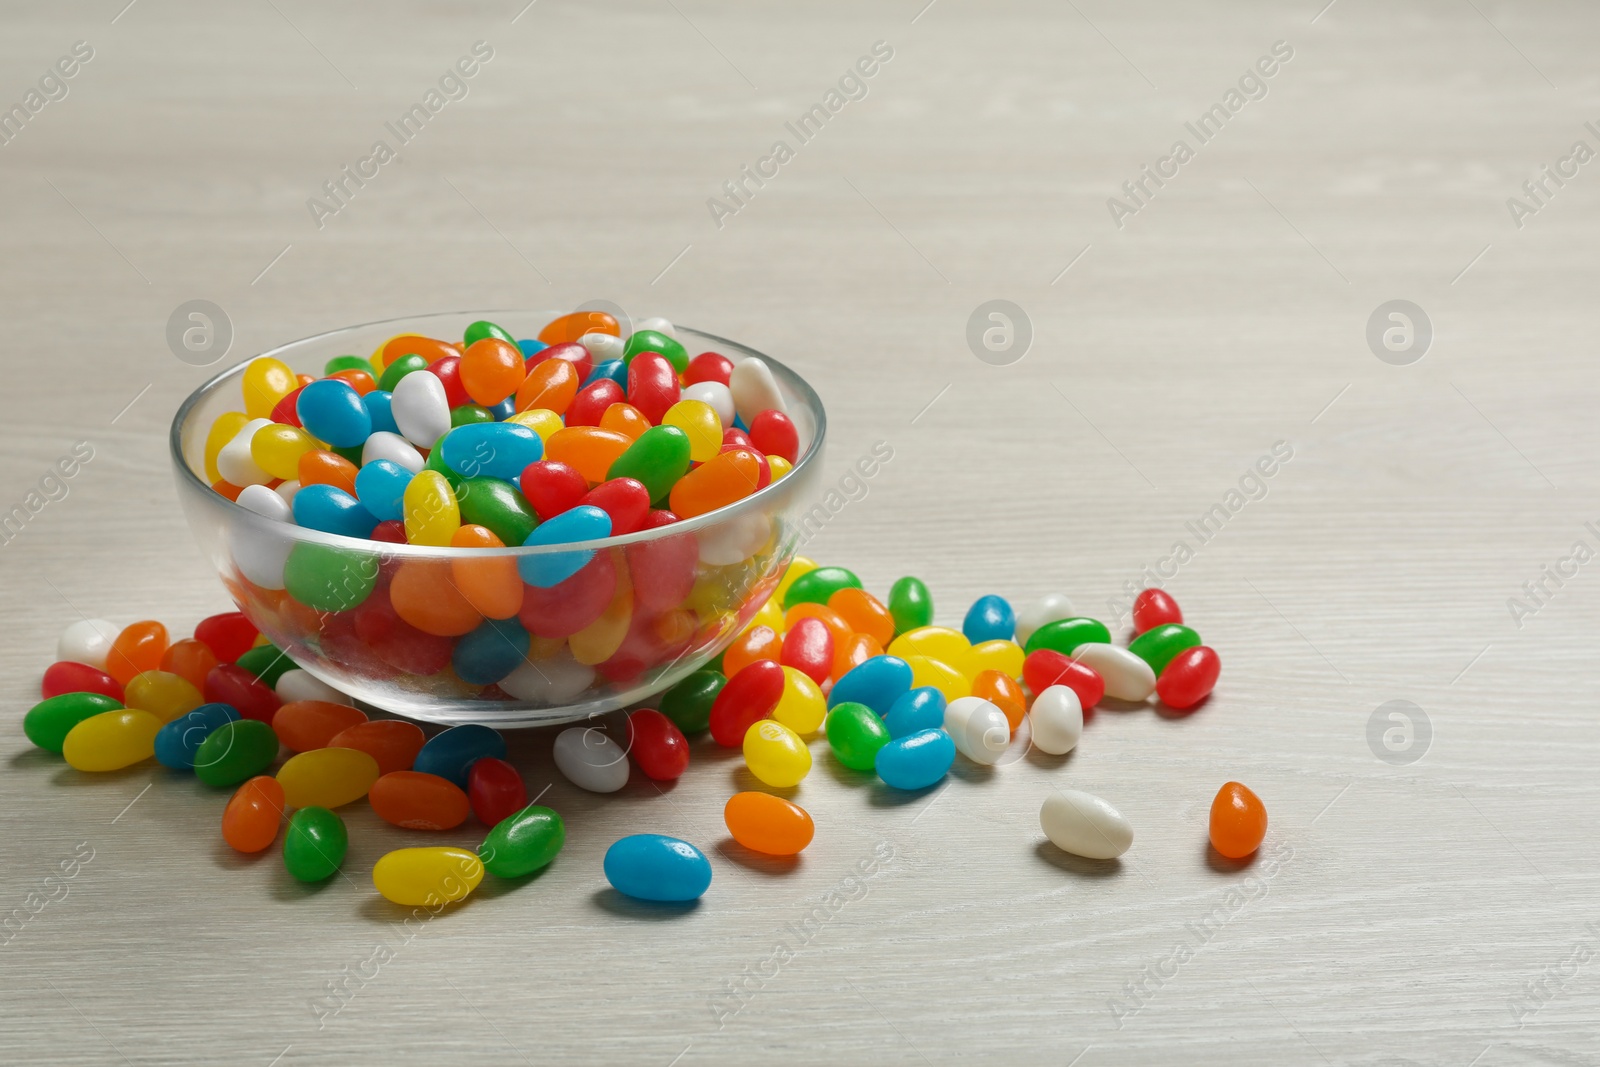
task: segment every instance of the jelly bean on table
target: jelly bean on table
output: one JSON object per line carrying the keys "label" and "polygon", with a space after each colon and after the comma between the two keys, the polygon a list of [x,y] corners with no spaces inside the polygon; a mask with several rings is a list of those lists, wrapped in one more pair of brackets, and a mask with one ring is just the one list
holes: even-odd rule
{"label": "jelly bean on table", "polygon": [[724,821],[735,841],[749,849],[769,855],[785,856],[797,854],[810,844],[815,834],[815,825],[809,813],[791,802],[766,793],[750,791],[734,794],[724,806]]}
{"label": "jelly bean on table", "polygon": [[525,785],[521,776],[511,764],[501,759],[486,757],[475,762],[469,772],[468,795],[474,813],[480,821],[491,827],[527,805],[528,801]]}
{"label": "jelly bean on table", "polygon": [[1209,834],[1210,842],[1217,852],[1230,859],[1241,859],[1256,851],[1264,839],[1267,828],[1267,813],[1264,805],[1255,793],[1243,784],[1231,781],[1223,785],[1214,799],[1210,809]]}
{"label": "jelly bean on table", "polygon": [[712,879],[712,868],[703,853],[687,841],[656,834],[636,834],[619,839],[608,848],[603,863],[604,875],[615,889],[627,896],[648,901],[682,903],[698,899],[709,889]]}

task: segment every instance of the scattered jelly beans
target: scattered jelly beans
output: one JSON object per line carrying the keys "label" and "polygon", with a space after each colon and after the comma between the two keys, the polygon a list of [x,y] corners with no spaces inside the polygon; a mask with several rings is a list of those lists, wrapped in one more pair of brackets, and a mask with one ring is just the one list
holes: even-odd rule
{"label": "scattered jelly beans", "polygon": [[1142,658],[1158,678],[1172,660],[1182,652],[1201,644],[1201,639],[1193,629],[1178,623],[1162,623],[1145,630],[1129,644],[1128,651]]}
{"label": "scattered jelly beans", "polygon": [[1083,711],[1076,692],[1066,685],[1052,685],[1036,696],[1028,713],[1032,729],[1031,733],[1032,743],[1043,752],[1053,755],[1062,755],[1073,750],[1081,738],[1083,727]]}
{"label": "scattered jelly beans", "polygon": [[511,879],[524,877],[550,864],[563,846],[565,839],[565,827],[560,815],[550,808],[538,805],[528,805],[496,824],[479,847],[478,854],[486,870],[497,877]]}
{"label": "scattered jelly beans", "polygon": [[290,758],[279,768],[276,777],[285,792],[286,804],[296,808],[310,807],[337,808],[366,796],[379,774],[377,761],[367,753],[352,749],[324,747],[301,753]]}
{"label": "scattered jelly beans", "polygon": [[1163,624],[1178,624],[1183,622],[1183,614],[1177,602],[1162,589],[1148,588],[1141,591],[1135,599],[1132,610],[1133,621],[1135,632],[1141,634]]}
{"label": "scattered jelly beans", "polygon": [[1184,710],[1194,707],[1211,694],[1220,674],[1220,660],[1216,652],[1208,646],[1201,645],[1179,652],[1166,666],[1157,681],[1157,693],[1162,702],[1174,709]]}
{"label": "scattered jelly beans", "polygon": [[774,720],[763,720],[750,725],[743,742],[743,752],[746,766],[757,779],[774,788],[788,788],[799,784],[811,770],[812,758],[807,746],[794,731]]}
{"label": "scattered jelly beans", "polygon": [[94,692],[71,692],[50,697],[35,705],[24,717],[23,728],[28,739],[39,748],[58,753],[62,752],[65,740],[74,727],[93,716],[123,708],[122,702],[118,699]]}
{"label": "scattered jelly beans", "polygon": [[473,812],[480,822],[492,827],[526,806],[528,801],[525,785],[521,776],[509,762],[495,758],[483,758],[474,763],[469,773],[468,794]]}
{"label": "scattered jelly beans", "polygon": [[1133,833],[1131,825],[1119,811],[1100,797],[1078,790],[1057,790],[1046,798],[1040,810],[1040,825],[1046,836],[1055,846],[1069,853],[1091,859],[1111,859],[1122,855],[1132,845]]}
{"label": "scattered jelly beans", "polygon": [[61,751],[67,763],[78,771],[99,772],[119,770],[152,757],[156,736],[163,724],[162,720],[148,712],[135,709],[123,709],[103,712],[80,721],[66,734]]}
{"label": "scattered jelly beans", "polygon": [[566,778],[579,788],[598,793],[614,792],[626,785],[630,767],[627,754],[620,745],[601,729],[588,727],[572,727],[561,732],[555,739],[553,757],[557,767]]}
{"label": "scattered jelly beans", "polygon": [[999,596],[989,595],[979,598],[969,609],[963,623],[962,632],[972,644],[993,640],[1010,640],[1015,632],[1015,614],[1010,604]]}
{"label": "scattered jelly beans", "polygon": [[507,754],[504,738],[490,727],[477,724],[468,724],[447,729],[426,742],[417,754],[413,764],[414,770],[437,775],[450,781],[463,790],[467,788],[470,769],[475,761],[484,757],[504,759]]}
{"label": "scattered jelly beans", "polygon": [[888,729],[873,709],[864,703],[847,702],[836,705],[829,711],[825,725],[827,738],[835,756],[842,765],[852,770],[863,771],[874,770],[878,751],[891,741]]}
{"label": "scattered jelly beans", "polygon": [[444,830],[451,829],[464,823],[472,810],[466,793],[453,783],[436,775],[413,771],[401,770],[383,774],[372,785],[368,793],[368,799],[375,813],[386,822],[408,829],[421,830]]}
{"label": "scattered jelly beans", "polygon": [[197,778],[204,784],[215,787],[233,787],[266,771],[276,759],[279,749],[278,737],[266,723],[251,718],[227,722],[209,732],[194,752],[194,770]]}
{"label": "scattered jelly beans", "polygon": [[1210,842],[1219,854],[1230,859],[1241,859],[1255,852],[1263,841],[1267,828],[1267,814],[1264,804],[1254,792],[1241,783],[1230,781],[1223,785],[1214,799],[1210,808],[1209,829]]}
{"label": "scattered jelly beans", "polygon": [[675,780],[683,774],[690,764],[690,749],[687,739],[673,720],[661,712],[651,709],[639,709],[628,716],[629,737],[628,752],[633,761],[646,776],[657,781]]}
{"label": "scattered jelly beans", "polygon": [[713,877],[710,863],[701,851],[688,842],[658,834],[636,834],[619,839],[608,848],[604,858],[603,867],[606,878],[615,889],[627,896],[643,900],[662,902],[686,902],[699,899],[709,888]]}
{"label": "scattered jelly beans", "polygon": [[1119,700],[1138,702],[1146,700],[1155,690],[1156,680],[1154,672],[1146,661],[1127,649],[1104,643],[1085,643],[1072,655],[1081,664],[1093,670],[1103,679],[1105,694]]}
{"label": "scattered jelly beans", "polygon": [[927,788],[942,779],[953,765],[957,750],[952,737],[941,728],[925,728],[889,741],[878,749],[874,758],[874,768],[881,779],[888,785],[898,789],[912,791]]}
{"label": "scattered jelly beans", "polygon": [[951,701],[945,711],[944,729],[951,737],[956,748],[961,754],[974,762],[986,765],[996,763],[1009,745],[1011,733],[1010,724],[1004,712],[993,703],[980,697],[967,696]]}
{"label": "scattered jelly beans", "polygon": [[815,825],[809,813],[787,800],[761,792],[739,792],[730,798],[724,807],[724,822],[736,842],[754,851],[777,856],[795,855],[809,845],[815,835]]}
{"label": "scattered jelly beans", "polygon": [[425,847],[395,850],[380,858],[372,872],[373,883],[381,895],[395,904],[410,906],[435,906],[464,899],[482,882],[485,865],[476,853],[455,847]]}
{"label": "scattered jelly beans", "polygon": [[238,852],[251,853],[263,851],[275,841],[284,812],[285,802],[282,786],[271,776],[259,776],[246,781],[230,799],[224,811],[222,822],[222,833],[225,841]]}
{"label": "scattered jelly beans", "polygon": [[203,704],[164,724],[158,732],[154,741],[154,755],[162,765],[175,770],[192,770],[200,745],[211,732],[228,722],[238,721],[240,717],[237,711],[226,704]]}
{"label": "scattered jelly beans", "polygon": [[343,820],[332,811],[318,806],[297,810],[290,819],[285,835],[283,858],[286,870],[296,879],[303,882],[319,882],[331,877],[343,863],[348,847],[348,834]]}

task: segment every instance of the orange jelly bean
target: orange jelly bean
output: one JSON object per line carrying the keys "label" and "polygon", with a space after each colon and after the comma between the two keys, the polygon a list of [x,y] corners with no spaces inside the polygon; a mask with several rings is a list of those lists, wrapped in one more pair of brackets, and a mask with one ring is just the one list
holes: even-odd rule
{"label": "orange jelly bean", "polygon": [[189,638],[174,643],[166,649],[162,656],[159,669],[180,676],[198,689],[203,690],[206,674],[219,663],[218,658],[209,646],[199,640]]}
{"label": "orange jelly bean", "polygon": [[623,402],[618,402],[610,405],[601,416],[600,428],[622,433],[632,441],[636,441],[652,425],[649,419],[633,405]]}
{"label": "orange jelly bean", "polygon": [[470,802],[467,793],[448,779],[428,773],[405,770],[382,775],[369,790],[368,799],[373,811],[381,818],[394,825],[409,829],[426,830],[446,830],[461,825],[470,813]]}
{"label": "orange jelly bean", "polygon": [[460,636],[476,628],[483,620],[482,614],[467,599],[454,582],[450,562],[443,560],[405,560],[397,569],[389,590],[391,604],[400,618],[426,633],[442,636]]}
{"label": "orange jelly bean", "polygon": [[812,841],[815,830],[813,819],[804,809],[782,798],[761,792],[748,791],[736,794],[728,800],[724,810],[725,823],[734,839],[746,848],[766,854],[784,856],[797,854]]}
{"label": "orange jelly bean", "polygon": [[271,776],[263,775],[249,779],[238,789],[225,807],[222,822],[222,833],[225,841],[237,851],[248,853],[259,852],[269,847],[275,840],[284,814],[285,796],[282,786]]}
{"label": "orange jelly bean", "polygon": [[[545,459],[563,463],[575,468],[590,484],[598,484],[606,480],[607,473],[614,462],[633,443],[623,434],[615,431],[586,426],[565,427],[553,434],[545,443]],[[672,510],[682,518],[688,518],[674,506]],[[548,364],[559,360],[548,360]]]}
{"label": "orange jelly bean", "polygon": [[[519,576],[515,557],[503,556],[476,559],[464,558],[451,560],[451,575],[462,596],[475,610],[490,619],[506,619],[517,615],[522,605],[524,588]],[[457,548],[504,548],[504,543],[484,526],[468,524],[460,527],[452,535],[451,546]]]}
{"label": "orange jelly bean", "polygon": [[429,364],[447,356],[458,356],[462,353],[453,345],[443,341],[414,334],[401,334],[384,343],[379,352],[382,368],[386,368],[395,360],[410,353],[422,356]]}
{"label": "orange jelly bean", "polygon": [[296,753],[328,747],[332,738],[348,728],[367,721],[366,713],[351,706],[316,700],[302,700],[283,704],[273,718],[271,725],[283,745]]}
{"label": "orange jelly bean", "polygon": [[212,483],[212,489],[231,501],[237,502],[238,496],[242,493],[243,487],[236,486],[223,480],[219,479]]}
{"label": "orange jelly bean", "polygon": [[579,374],[574,364],[566,359],[550,358],[534,366],[517,388],[515,406],[518,412],[533,409],[543,409],[563,414],[571,404],[581,385]]}
{"label": "orange jelly bean", "polygon": [[836,651],[854,635],[855,631],[839,613],[828,607],[817,603],[807,602],[794,605],[784,614],[784,631],[792,630],[797,622],[802,618],[813,617],[820,619],[827,627],[833,639]]}
{"label": "orange jelly bean", "polygon": [[893,641],[896,631],[893,617],[888,608],[872,594],[857,588],[843,588],[833,592],[828,601],[828,606],[840,615],[854,632],[871,635],[882,647]]}
{"label": "orange jelly bean", "polygon": [[350,748],[365,752],[377,761],[381,776],[411,768],[426,739],[422,729],[413,723],[396,719],[381,719],[361,723],[346,728],[328,741],[327,747]]}
{"label": "orange jelly bean", "polygon": [[106,672],[125,686],[134,677],[142,672],[159,670],[161,661],[168,647],[168,632],[161,622],[147,620],[133,623],[121,631],[113,642],[107,657]]}
{"label": "orange jelly bean", "polygon": [[484,406],[494,406],[518,391],[527,376],[524,358],[519,347],[493,336],[481,338],[468,346],[460,359],[459,372],[461,383],[472,400]]}
{"label": "orange jelly bean", "polygon": [[998,670],[982,670],[972,682],[971,695],[987,700],[994,704],[1006,715],[1011,731],[1015,732],[1027,713],[1027,702],[1024,692],[1016,680]]}
{"label": "orange jelly bean", "polygon": [[549,346],[577,341],[586,333],[602,333],[619,337],[621,333],[620,326],[614,317],[602,311],[578,311],[553,320],[544,327],[537,336],[538,340]]}
{"label": "orange jelly bean", "polygon": [[849,671],[867,660],[884,654],[883,646],[869,634],[853,634],[841,644],[836,644],[833,661],[829,676],[831,680],[836,681]]}
{"label": "orange jelly bean", "polygon": [[341,489],[352,496],[356,496],[355,479],[359,469],[352,463],[332,452],[318,449],[301,454],[297,464],[297,474],[301,485],[326,484]]}
{"label": "orange jelly bean", "polygon": [[1211,806],[1209,833],[1211,843],[1218,853],[1230,859],[1241,859],[1256,851],[1264,839],[1268,822],[1266,809],[1257,795],[1243,784],[1230,781],[1221,787]]}
{"label": "orange jelly bean", "polygon": [[336,378],[344,381],[351,386],[358,394],[363,396],[376,389],[376,381],[370,373],[357,369],[348,369],[336,372],[328,377]]}
{"label": "orange jelly bean", "polygon": [[761,459],[750,449],[735,448],[716,456],[689,472],[672,487],[668,507],[682,519],[691,518],[730,504],[755,492],[759,482]]}
{"label": "orange jelly bean", "polygon": [[724,652],[722,673],[730,678],[750,663],[759,660],[779,661],[783,639],[772,627],[757,624],[737,637]]}

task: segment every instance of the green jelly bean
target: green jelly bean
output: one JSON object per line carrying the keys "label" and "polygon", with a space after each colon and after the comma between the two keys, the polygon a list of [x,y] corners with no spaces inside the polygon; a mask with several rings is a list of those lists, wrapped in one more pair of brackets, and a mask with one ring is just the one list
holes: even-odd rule
{"label": "green jelly bean", "polygon": [[373,366],[368,360],[356,355],[341,355],[328,360],[324,368],[324,376],[330,376],[341,371],[352,370],[358,370],[371,375],[373,371]]}
{"label": "green jelly bean", "polygon": [[77,692],[60,694],[42,701],[29,710],[24,717],[23,728],[28,739],[39,748],[58,753],[62,752],[66,736],[78,723],[104,712],[122,709],[124,705],[115,698],[97,693]]}
{"label": "green jelly bean", "polygon": [[451,424],[453,428],[458,426],[496,421],[494,414],[481,405],[469,403],[459,406],[451,411]]}
{"label": "green jelly bean", "polygon": [[279,649],[269,643],[249,649],[235,661],[238,665],[257,677],[261,682],[270,688],[275,688],[280,677],[286,672],[297,668],[297,664]]}
{"label": "green jelly bean", "polygon": [[726,677],[717,670],[701,669],[688,675],[660,697],[659,710],[686,734],[698,734],[708,729],[710,711],[715,699],[727,682]]}
{"label": "green jelly bean", "polygon": [[537,515],[522,493],[509,483],[497,478],[481,476],[463,479],[456,493],[462,523],[480,525],[488,529],[507,546],[521,546],[538,525]]}
{"label": "green jelly bean", "polygon": [[1025,652],[1030,653],[1040,648],[1050,649],[1071,656],[1079,645],[1090,643],[1111,643],[1111,637],[1108,628],[1099,620],[1083,617],[1076,617],[1054,621],[1042,626],[1031,635],[1025,645]]}
{"label": "green jelly bean", "polygon": [[464,332],[464,343],[469,346],[475,342],[486,337],[494,337],[514,345],[515,341],[511,334],[498,325],[485,320],[480,320],[469,325]]}
{"label": "green jelly bean", "polygon": [[880,717],[868,705],[852,702],[843,702],[831,709],[827,716],[825,730],[828,742],[839,762],[852,770],[874,771],[877,752],[891,740],[891,735]]}
{"label": "green jelly bean", "polygon": [[427,365],[427,361],[423,356],[416,354],[409,354],[400,357],[389,364],[384,371],[378,383],[379,388],[392,393],[396,384],[407,374],[424,369]]}
{"label": "green jelly bean", "polygon": [[292,876],[301,882],[318,882],[332,876],[342,864],[348,850],[348,834],[342,819],[328,808],[308,807],[297,810],[290,819],[284,841],[283,858],[285,867]]}
{"label": "green jelly bean", "polygon": [[782,607],[786,612],[797,604],[808,603],[827,604],[834,593],[845,588],[862,589],[862,582],[854,573],[843,567],[829,566],[817,568],[805,573],[791,583],[785,595]]}
{"label": "green jelly bean", "polygon": [[348,461],[358,468],[363,464],[363,446],[328,446],[328,450]]}
{"label": "green jelly bean", "polygon": [[691,445],[687,434],[676,426],[662,425],[649,428],[615,460],[607,472],[608,480],[623,477],[636,479],[645,486],[653,501],[661,501],[668,497],[674,485],[690,469]]}
{"label": "green jelly bean", "polygon": [[445,462],[442,448],[436,447],[431,449],[427,458],[424,463],[423,469],[437,472],[444,476],[453,491],[459,496],[464,477]]}
{"label": "green jelly bean", "polygon": [[294,544],[285,565],[284,582],[289,594],[304,605],[320,611],[340,611],[352,609],[366,600],[375,586],[379,571],[378,556],[372,553],[307,542]]}
{"label": "green jelly bean", "polygon": [[194,770],[197,778],[206,785],[222,788],[234,787],[255,776],[264,773],[277,758],[279,747],[277,735],[269,724],[253,719],[241,719],[225,723],[207,734],[195,751]]}
{"label": "green jelly bean", "polygon": [[565,838],[564,824],[559,814],[549,807],[530,805],[520,811],[504,819],[493,828],[477,850],[486,870],[497,877],[506,878],[522,877],[548,865],[562,848]]}
{"label": "green jelly bean", "polygon": [[931,625],[933,618],[933,603],[930,591],[924,582],[912,575],[897,580],[891,588],[888,605],[894,622],[896,635],[915,629]]}
{"label": "green jelly bean", "polygon": [[1184,650],[1198,646],[1203,642],[1197,632],[1183,624],[1169,623],[1155,626],[1131,641],[1127,649],[1147,662],[1158,678],[1174,657]]}
{"label": "green jelly bean", "polygon": [[646,351],[659,353],[667,359],[679,374],[686,372],[689,360],[686,350],[682,344],[675,339],[655,330],[642,330],[632,333],[626,344],[623,357],[625,364],[631,364],[632,359],[638,354]]}

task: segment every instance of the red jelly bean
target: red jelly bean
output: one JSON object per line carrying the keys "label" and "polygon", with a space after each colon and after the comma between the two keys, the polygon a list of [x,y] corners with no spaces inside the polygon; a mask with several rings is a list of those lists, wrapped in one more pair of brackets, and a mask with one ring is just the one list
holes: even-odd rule
{"label": "red jelly bean", "polygon": [[299,396],[305,386],[301,385],[283,397],[274,407],[269,416],[272,422],[300,427],[304,426],[299,418],[296,407]]}
{"label": "red jelly bean", "polygon": [[629,753],[637,767],[649,778],[660,781],[674,780],[683,774],[689,765],[690,754],[687,740],[679,728],[663,714],[653,709],[641,709],[633,712],[628,718]]}
{"label": "red jelly bean", "polygon": [[598,507],[610,516],[613,536],[618,536],[638,531],[650,510],[650,498],[648,489],[640,482],[631,478],[616,478],[605,482],[591,490],[581,498],[580,504]]}
{"label": "red jelly bean", "polygon": [[403,544],[407,543],[404,524],[401,520],[386,520],[377,524],[369,536],[371,540],[389,543]]}
{"label": "red jelly bean", "polygon": [[570,577],[549,588],[526,587],[518,617],[523,627],[535,636],[556,639],[568,637],[598,619],[613,599],[617,584],[616,562],[612,551],[601,551],[587,564]]}
{"label": "red jelly bean", "polygon": [[750,726],[764,718],[775,708],[783,692],[785,675],[780,664],[769,660],[760,660],[747,665],[729,679],[715,699],[709,714],[710,731],[717,743],[725,747],[740,747]]}
{"label": "red jelly bean", "polygon": [[588,491],[588,483],[581,473],[568,464],[550,460],[541,460],[526,467],[519,478],[523,494],[541,521],[547,521],[577,505]]}
{"label": "red jelly bean", "polygon": [[460,376],[460,357],[453,355],[442,357],[425,368],[440,379],[444,386],[447,402],[452,409],[473,402]]}
{"label": "red jelly bean", "polygon": [[627,400],[654,424],[660,424],[665,412],[681,398],[677,376],[671,363],[657,352],[642,352],[634,357],[628,367],[627,375],[628,379]]}
{"label": "red jelly bean", "polygon": [[602,378],[580,389],[565,412],[565,426],[598,426],[605,410],[613,404],[627,401],[622,386],[609,378]]}
{"label": "red jelly bean", "polygon": [[774,409],[758,412],[750,424],[749,437],[756,449],[764,455],[778,456],[792,463],[797,461],[799,454],[799,438],[798,431],[793,422],[787,415]]}
{"label": "red jelly bean", "polygon": [[743,448],[755,451],[753,444],[749,436],[742,430],[736,427],[729,427],[724,431],[722,447],[719,451],[726,451],[733,447]]}
{"label": "red jelly bean", "polygon": [[705,382],[715,382],[726,385],[730,382],[733,365],[732,361],[719,353],[709,351],[701,353],[690,360],[684,378],[685,384],[690,385]]}
{"label": "red jelly bean", "polygon": [[473,762],[468,775],[468,795],[473,812],[481,822],[491,827],[528,806],[528,799],[523,779],[512,765],[501,759],[485,757]]}
{"label": "red jelly bean", "polygon": [[1182,710],[1195,706],[1212,692],[1220,674],[1220,658],[1211,647],[1201,645],[1184,650],[1171,660],[1157,680],[1157,692],[1161,701],[1171,708]]}
{"label": "red jelly bean", "polygon": [[232,663],[252,647],[259,633],[255,625],[241,612],[230,612],[211,616],[201,621],[195,628],[194,637],[210,647],[220,663]]}
{"label": "red jelly bean", "polygon": [[398,616],[387,595],[375,595],[369,597],[355,612],[354,633],[382,662],[399,671],[426,676],[437,674],[450,664],[454,645],[452,638],[425,633]]}
{"label": "red jelly bean", "polygon": [[224,703],[232,706],[243,717],[271,724],[281,703],[276,694],[247,670],[232,663],[224,663],[212,669],[206,677],[203,693],[206,701]]}
{"label": "red jelly bean", "polygon": [[1140,592],[1134,602],[1132,610],[1134,628],[1136,633],[1143,633],[1159,625],[1171,623],[1182,623],[1183,617],[1181,610],[1175,599],[1161,589],[1147,588]]}
{"label": "red jelly bean", "polygon": [[819,618],[809,616],[799,619],[784,637],[779,661],[782,665],[796,667],[820,685],[829,677],[833,665],[834,651],[833,637],[827,626]]}
{"label": "red jelly bean", "polygon": [[[632,579],[636,611],[641,612],[663,611],[683,603],[688,597],[694,586],[699,558],[699,546],[695,534],[686,533],[626,546],[624,552]],[[653,529],[680,521],[671,511],[655,510],[648,514],[639,529]]]}
{"label": "red jelly bean", "polygon": [[587,379],[593,368],[592,356],[584,346],[575,342],[570,342],[547,347],[528,359],[527,366],[528,370],[549,359],[563,359],[573,364],[579,382]]}
{"label": "red jelly bean", "polygon": [[66,693],[84,692],[101,694],[119,701],[124,700],[124,690],[122,685],[106,672],[85,664],[68,661],[59,661],[47,668],[41,682],[41,696],[47,699]]}
{"label": "red jelly bean", "polygon": [[1104,695],[1105,684],[1100,674],[1092,668],[1052,649],[1037,649],[1026,657],[1024,664],[1024,679],[1031,691],[1036,695],[1052,685],[1066,685],[1075,692],[1083,709],[1088,710],[1094,707]]}

